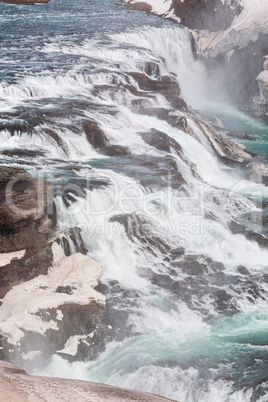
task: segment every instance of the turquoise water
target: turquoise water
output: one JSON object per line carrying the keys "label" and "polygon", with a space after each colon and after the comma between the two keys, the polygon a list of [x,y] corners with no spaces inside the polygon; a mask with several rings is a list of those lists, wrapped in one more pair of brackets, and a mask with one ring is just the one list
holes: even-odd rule
{"label": "turquoise water", "polygon": [[209,114],[215,116],[219,117],[222,121],[226,130],[222,130],[228,137],[228,131],[235,131],[243,134],[247,134],[253,139],[251,140],[243,139],[239,138],[239,135],[230,137],[244,145],[248,151],[261,155],[265,156],[264,160],[263,158],[264,163],[267,163],[268,151],[268,125],[263,122],[262,119],[259,119],[255,116],[253,116],[239,110],[234,106],[230,104],[224,103],[216,103],[212,104],[210,103],[205,106],[203,110]]}
{"label": "turquoise water", "polygon": [[[248,240],[241,234],[233,234],[227,225],[244,214],[253,215],[256,206],[240,194],[243,183],[242,173],[225,166],[204,146],[158,117],[139,113],[135,107],[138,102],[170,112],[169,100],[146,91],[138,91],[138,84],[129,73],[141,73],[149,63],[157,63],[163,74],[178,73],[178,81],[194,62],[188,34],[175,24],[145,13],[128,9],[120,2],[112,0],[51,0],[46,6],[24,7],[0,3],[1,41],[0,84],[0,123],[19,124],[25,131],[10,134],[9,129],[1,131],[0,158],[2,164],[24,167],[35,176],[45,177],[54,184],[60,223],[64,229],[74,225],[92,228],[92,232],[84,230],[83,238],[91,256],[101,263],[103,268],[103,281],[108,287],[107,299],[120,319],[125,311],[129,316],[127,324],[118,328],[116,319],[110,324],[116,327],[119,334],[93,362],[70,364],[55,355],[45,374],[73,376],[154,392],[184,402],[264,402],[267,395],[268,357],[267,267],[268,255],[266,248]],[[268,155],[268,136],[267,125],[227,104],[208,104],[202,110],[223,120],[226,136],[229,130],[249,134],[254,140],[232,137],[244,144],[249,151],[259,153],[257,160],[266,162]],[[84,121],[96,120],[112,144],[125,146],[129,154],[119,157],[104,157],[89,145],[82,129]],[[154,149],[143,141],[139,134],[149,132],[153,128],[165,132],[170,139],[176,139],[185,151],[174,154]],[[61,201],[69,192],[85,204],[74,214]],[[176,254],[176,248],[183,245],[189,264],[185,268]],[[132,231],[126,232],[122,224],[109,221],[121,214]],[[170,226],[182,222],[186,230],[174,235]],[[195,219],[207,223],[208,231],[196,231]],[[140,219],[147,223],[145,233],[136,231]],[[150,211],[161,211],[155,214],[156,230],[151,228]],[[7,150],[25,152],[14,157],[3,154]],[[174,187],[168,188],[170,174],[175,172]],[[175,200],[174,216],[169,211],[169,200]],[[240,274],[238,268],[243,262],[249,274]],[[176,173],[183,173],[185,190],[180,193],[181,177]],[[118,288],[111,289],[110,279],[119,280]],[[199,177],[213,177],[215,187]],[[143,199],[148,213],[141,213],[140,203]],[[118,227],[122,230],[117,237],[110,230]],[[53,130],[52,137],[46,133]]]}

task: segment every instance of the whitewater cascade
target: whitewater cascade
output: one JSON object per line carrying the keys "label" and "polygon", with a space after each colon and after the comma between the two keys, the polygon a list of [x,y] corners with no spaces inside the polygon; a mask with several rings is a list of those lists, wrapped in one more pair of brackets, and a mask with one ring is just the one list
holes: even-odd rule
{"label": "whitewater cascade", "polygon": [[[160,77],[167,76],[181,87],[181,95],[188,105],[196,108],[206,89],[206,69],[193,53],[188,29],[169,26],[151,27],[107,35],[103,41],[94,37],[80,43],[52,38],[38,49],[39,54],[69,61],[68,68],[25,76],[11,83],[0,83],[0,101],[3,112],[14,114],[16,122],[23,126],[26,115],[35,121],[32,130],[0,131],[0,150],[22,150],[26,152],[15,160],[33,175],[41,175],[52,182],[57,190],[55,200],[59,225],[64,229],[78,226],[90,257],[99,262],[103,269],[102,283],[107,285],[107,300],[119,314],[124,311],[127,315],[127,326],[122,329],[122,337],[111,341],[97,360],[85,363],[69,363],[56,355],[42,374],[81,378],[156,393],[182,402],[265,401],[266,382],[258,383],[257,373],[263,369],[267,348],[267,269],[268,251],[255,241],[232,229],[235,224],[245,225],[254,220],[255,229],[260,227],[260,202],[268,197],[267,188],[243,168],[233,167],[220,158],[196,121],[190,118],[185,109],[174,110],[168,97],[157,91],[141,89],[140,73],[156,81]],[[94,120],[105,134],[109,146],[124,147],[126,153],[110,157],[102,154],[90,144],[82,128],[84,121]],[[149,132],[158,137],[160,132],[169,145],[161,149],[148,140]],[[183,117],[188,120],[189,134],[173,122]],[[26,155],[29,151],[36,153],[33,160]],[[3,156],[1,162],[8,163],[10,156]]]}

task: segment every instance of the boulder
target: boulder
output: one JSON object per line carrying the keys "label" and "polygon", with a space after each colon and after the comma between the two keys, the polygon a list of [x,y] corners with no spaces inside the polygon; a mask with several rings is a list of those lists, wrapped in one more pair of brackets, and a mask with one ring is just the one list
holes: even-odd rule
{"label": "boulder", "polygon": [[94,121],[85,121],[82,126],[87,138],[88,142],[95,148],[102,148],[106,146],[108,142],[107,138],[103,131],[99,128],[98,124]]}
{"label": "boulder", "polygon": [[155,129],[152,129],[151,131],[143,133],[140,134],[145,142],[151,146],[161,151],[171,153],[172,148],[177,151],[178,154],[180,154],[182,150],[179,144],[165,133]]}
{"label": "boulder", "polygon": [[137,72],[133,72],[129,74],[137,81],[139,86],[141,90],[146,91],[153,92],[157,92],[165,96],[174,108],[179,109],[184,107],[187,111],[187,106],[183,99],[181,99],[181,90],[179,85],[177,81],[169,76],[162,76],[157,79],[153,79],[146,74]]}
{"label": "boulder", "polygon": [[119,145],[110,145],[100,149],[99,152],[104,155],[109,156],[118,157],[127,155],[129,153],[126,147]]}

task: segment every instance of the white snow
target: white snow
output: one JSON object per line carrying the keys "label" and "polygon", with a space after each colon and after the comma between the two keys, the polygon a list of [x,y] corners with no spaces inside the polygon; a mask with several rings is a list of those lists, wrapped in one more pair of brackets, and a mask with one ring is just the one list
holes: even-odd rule
{"label": "white snow", "polygon": [[63,349],[57,352],[58,353],[68,354],[69,355],[74,356],[77,354],[77,350],[79,345],[81,341],[84,341],[88,346],[89,344],[89,343],[85,341],[87,337],[93,338],[95,331],[93,331],[93,332],[87,335],[76,335],[69,337],[69,338],[65,344]]}
{"label": "white snow", "polygon": [[35,358],[40,355],[41,355],[42,352],[40,351],[32,351],[28,352],[26,355],[26,353],[22,353],[22,359],[27,360],[31,360]]}
{"label": "white snow", "polygon": [[26,250],[21,250],[19,251],[18,251],[10,253],[0,253],[0,267],[3,267],[7,265],[14,259],[21,259],[25,254]]}
{"label": "white snow", "polygon": [[[62,258],[52,267],[47,275],[41,275],[27,282],[19,284],[11,289],[5,296],[2,301],[3,303],[0,308],[0,333],[7,337],[10,344],[17,344],[24,335],[23,330],[27,331],[31,331],[43,334],[49,329],[58,330],[57,322],[51,320],[48,322],[41,319],[36,313],[42,310],[57,308],[62,305],[67,304],[79,304],[84,305],[88,304],[93,300],[101,304],[105,304],[105,297],[93,289],[97,284],[102,272],[100,265],[86,256],[77,253],[68,257]],[[72,294],[61,293],[55,292],[58,286],[69,286],[72,290]],[[60,321],[63,317],[58,313],[57,317]]]}
{"label": "white snow", "polygon": [[180,18],[178,18],[175,14],[173,9],[171,8],[172,4],[172,0],[145,0],[147,1],[139,0],[123,0],[126,2],[132,4],[140,4],[144,3],[148,4],[151,8],[151,12],[154,14],[161,16],[165,18],[170,18],[178,22],[180,22]]}
{"label": "white snow", "polygon": [[192,31],[197,43],[198,48],[200,52],[211,57],[217,57],[219,54],[226,53],[237,46],[241,48],[246,47],[249,41],[257,41],[260,33],[268,34],[268,0],[240,0],[240,3],[243,8],[242,12],[237,16],[234,19],[231,26],[226,30],[213,33],[206,31]]}
{"label": "white snow", "polygon": [[[232,8],[239,4],[242,8],[242,12],[235,17],[230,27],[223,31],[214,32],[194,30],[191,31],[196,41],[199,52],[211,57],[216,57],[222,53],[226,53],[238,45],[241,48],[246,47],[249,41],[257,41],[260,33],[268,34],[268,0],[236,0],[235,3],[230,0],[222,0],[222,4],[227,4]],[[174,11],[171,0],[123,0],[126,2],[133,4],[145,3],[152,7],[151,12],[160,16],[167,18],[171,18],[180,23],[180,18],[174,14]]]}
{"label": "white snow", "polygon": [[172,2],[172,0],[148,0],[144,1],[140,0],[125,0],[129,3],[135,4],[140,3],[145,3],[152,7],[152,12],[159,15],[162,15],[169,12]]}
{"label": "white snow", "polygon": [[257,79],[260,91],[261,97],[261,101],[265,103],[268,103],[268,70],[263,70],[257,77]]}

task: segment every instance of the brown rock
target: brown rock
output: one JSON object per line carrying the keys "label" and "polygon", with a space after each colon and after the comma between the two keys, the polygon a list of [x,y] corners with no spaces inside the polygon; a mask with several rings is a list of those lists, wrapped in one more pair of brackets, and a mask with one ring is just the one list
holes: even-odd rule
{"label": "brown rock", "polygon": [[128,151],[126,147],[118,145],[111,145],[104,148],[101,148],[99,152],[104,155],[117,157],[124,156],[128,154]]}
{"label": "brown rock", "polygon": [[94,121],[87,121],[83,123],[83,131],[85,132],[88,142],[95,148],[102,148],[106,146],[108,142],[107,138],[103,131],[99,128],[98,124]]}
{"label": "brown rock", "polygon": [[183,99],[180,98],[181,94],[180,87],[176,80],[168,76],[163,76],[157,79],[153,79],[144,73],[133,72],[129,74],[138,82],[138,83],[141,90],[152,92],[157,92],[165,96],[174,108],[179,109],[183,107],[187,110],[187,106]]}
{"label": "brown rock", "polygon": [[11,4],[22,5],[34,5],[36,3],[47,3],[51,0],[2,0],[3,2]]}

